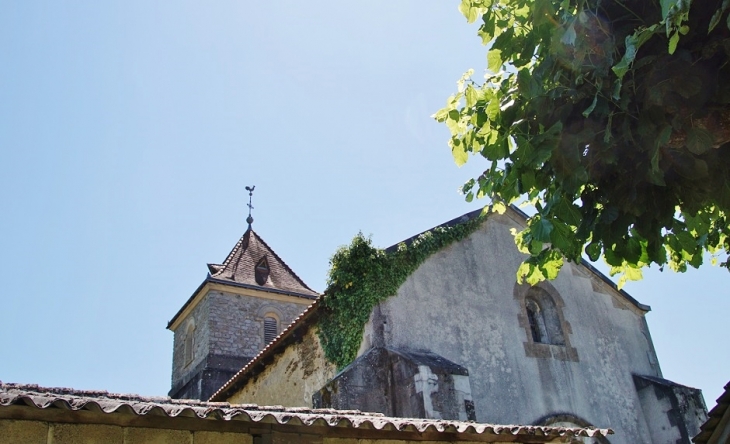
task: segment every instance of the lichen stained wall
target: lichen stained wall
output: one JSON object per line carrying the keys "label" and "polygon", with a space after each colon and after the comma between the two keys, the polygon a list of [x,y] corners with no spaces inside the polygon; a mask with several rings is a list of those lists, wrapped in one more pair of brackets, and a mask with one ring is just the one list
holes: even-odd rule
{"label": "lichen stained wall", "polygon": [[227,400],[231,403],[253,403],[261,405],[283,405],[289,407],[312,407],[312,395],[326,384],[336,374],[336,368],[324,359],[324,354],[314,328],[310,328],[300,342],[290,345],[269,364],[264,371],[253,379],[248,381],[242,389]]}
{"label": "lichen stained wall", "polygon": [[464,241],[454,244],[435,254],[408,278],[397,294],[376,307],[367,327],[362,352],[372,344],[383,342],[386,347],[430,351],[467,368],[478,422],[537,424],[555,415],[580,413],[579,419],[598,427],[612,427],[617,433],[609,439],[613,444],[651,442],[632,378],[632,373],[661,376],[643,313],[598,278],[581,266],[566,264],[556,280],[548,284],[560,297],[566,339],[571,346],[532,344],[515,281],[515,272],[524,257],[516,250],[510,228],[520,229],[520,219],[509,211],[504,215],[492,215],[482,227]]}

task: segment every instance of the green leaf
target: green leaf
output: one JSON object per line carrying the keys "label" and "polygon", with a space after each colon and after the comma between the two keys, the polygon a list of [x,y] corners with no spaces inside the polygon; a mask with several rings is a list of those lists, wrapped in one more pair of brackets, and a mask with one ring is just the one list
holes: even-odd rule
{"label": "green leaf", "polygon": [[723,12],[721,9],[718,9],[712,17],[710,23],[708,27],[708,33],[709,35],[719,23]]}
{"label": "green leaf", "polygon": [[443,108],[439,110],[436,113],[431,116],[433,118],[439,122],[444,122],[446,119],[450,110],[449,108]]}
{"label": "green leaf", "polygon": [[635,237],[630,237],[627,243],[625,251],[626,261],[630,264],[637,264],[642,254],[642,249],[640,241]]}
{"label": "green leaf", "polygon": [[479,14],[479,8],[473,7],[471,0],[462,0],[459,6],[459,10],[466,18],[468,23],[472,23],[478,18]]}
{"label": "green leaf", "polygon": [[464,146],[459,139],[455,138],[450,139],[450,143],[452,150],[452,155],[457,166],[461,167],[463,165],[467,162],[468,158],[468,154]]}
{"label": "green leaf", "polygon": [[617,286],[618,290],[622,289],[626,282],[630,280],[635,281],[642,280],[643,276],[641,269],[626,265],[619,268],[623,273],[619,279]]}
{"label": "green leaf", "polygon": [[674,7],[675,8],[677,7],[677,3],[681,1],[682,0],[660,0],[660,3],[662,11],[662,17],[665,21],[669,15],[670,10]]}
{"label": "green leaf", "polygon": [[598,94],[595,94],[593,100],[591,104],[587,109],[582,112],[582,115],[587,118],[593,111],[595,109],[597,102],[598,98]]}
{"label": "green leaf", "polygon": [[490,120],[495,120],[499,114],[500,110],[500,105],[499,101],[495,96],[489,103],[486,108],[486,113]]}
{"label": "green leaf", "polygon": [[560,42],[566,45],[575,46],[575,42],[577,35],[575,29],[574,23],[571,23],[564,33],[560,40]]}
{"label": "green leaf", "polygon": [[713,134],[706,130],[701,128],[693,128],[688,131],[686,144],[689,151],[696,155],[701,155],[708,151],[714,145],[714,138]]}
{"label": "green leaf", "polygon": [[600,243],[594,242],[593,242],[586,246],[585,251],[591,261],[597,261],[600,256],[602,248],[601,247]]}
{"label": "green leaf", "polygon": [[535,187],[535,171],[530,170],[523,173],[520,178],[524,192],[528,192]]}
{"label": "green leaf", "polygon": [[573,204],[562,198],[555,206],[553,210],[554,214],[559,218],[569,224],[574,226],[578,226],[580,224],[582,217],[579,209]]}
{"label": "green leaf", "polygon": [[[553,221],[553,229],[550,234],[551,242],[553,246],[566,253],[576,249],[574,243],[573,233],[567,225],[558,221]],[[580,251],[580,246],[578,246],[578,251]]]}
{"label": "green leaf", "polygon": [[554,280],[558,276],[559,272],[562,267],[564,262],[562,257],[558,251],[552,250],[545,250],[538,256],[540,273],[550,280]]}
{"label": "green leaf", "polygon": [[683,251],[692,254],[694,253],[697,247],[697,243],[693,236],[689,233],[685,231],[681,231],[676,234],[677,239],[679,242]]}
{"label": "green leaf", "polygon": [[472,85],[467,85],[466,88],[465,92],[466,106],[469,108],[473,107],[477,102],[478,98],[478,93]]}
{"label": "green leaf", "polygon": [[668,46],[668,50],[669,54],[674,54],[675,50],[676,52],[677,45],[679,41],[680,36],[678,31],[676,31],[671,37],[669,40]]}
{"label": "green leaf", "polygon": [[487,59],[488,63],[488,69],[493,72],[496,73],[500,71],[503,64],[502,51],[498,49],[492,49],[488,51]]}
{"label": "green leaf", "polygon": [[530,225],[530,230],[534,239],[543,242],[550,242],[550,234],[553,229],[553,224],[548,220],[541,217],[537,217]]}
{"label": "green leaf", "polygon": [[522,284],[525,280],[529,285],[535,285],[540,282],[545,280],[545,277],[539,269],[533,264],[527,262],[523,262],[519,267],[516,274],[518,284]]}
{"label": "green leaf", "polygon": [[625,40],[625,52],[621,60],[612,69],[619,79],[622,79],[633,63],[640,47],[655,33],[658,27],[657,25],[652,25],[650,27],[638,30],[632,35],[627,36]]}
{"label": "green leaf", "polygon": [[497,201],[492,204],[492,211],[493,211],[499,214],[504,214],[506,210],[506,205],[503,203],[505,202]]}

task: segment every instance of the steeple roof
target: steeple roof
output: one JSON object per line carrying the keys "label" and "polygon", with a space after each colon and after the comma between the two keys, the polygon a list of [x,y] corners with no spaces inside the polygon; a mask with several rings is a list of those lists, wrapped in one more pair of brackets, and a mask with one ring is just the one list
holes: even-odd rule
{"label": "steeple roof", "polygon": [[286,293],[293,293],[299,296],[317,297],[317,293],[306,285],[264,241],[250,226],[235,245],[222,264],[208,264],[210,275],[209,279],[225,283]]}

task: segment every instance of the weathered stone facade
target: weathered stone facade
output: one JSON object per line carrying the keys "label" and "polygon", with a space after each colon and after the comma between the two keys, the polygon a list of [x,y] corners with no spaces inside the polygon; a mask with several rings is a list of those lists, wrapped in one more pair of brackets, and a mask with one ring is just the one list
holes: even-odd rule
{"label": "weathered stone facade", "polygon": [[286,348],[284,352],[276,356],[271,364],[249,384],[248,384],[228,401],[234,403],[256,403],[262,405],[282,405],[296,407],[311,407],[313,395],[336,375],[336,367],[326,361],[318,338],[314,329],[309,329],[300,340]]}
{"label": "weathered stone facade", "polygon": [[[415,387],[429,374],[419,365],[398,365],[404,374],[396,376],[415,385],[405,396],[416,404],[393,408],[405,399],[393,399],[398,393],[387,394],[397,371],[372,365],[374,349],[386,349],[398,354],[434,354],[466,370],[477,422],[494,421],[505,423],[564,424],[613,428],[617,433],[609,440],[614,444],[663,442],[667,436],[685,444],[706,414],[700,391],[663,380],[645,317],[649,309],[618,289],[599,273],[585,265],[566,264],[556,280],[531,287],[515,284],[515,273],[524,256],[517,251],[510,230],[521,228],[525,218],[511,208],[505,215],[493,215],[467,239],[451,245],[430,257],[409,277],[394,296],[376,306],[365,329],[357,360],[326,384],[316,399],[316,406],[358,409],[378,404],[393,416],[421,410],[427,418],[427,404]],[[254,379],[241,375],[243,387],[230,398],[240,402],[263,402],[254,396],[265,387],[277,384],[278,393],[296,390],[293,378],[283,378],[287,368],[295,365],[293,349],[302,345],[290,344]],[[673,397],[684,402],[682,409],[671,408],[671,398],[658,402],[648,397],[655,392],[635,385],[635,376],[642,376],[672,387]],[[278,398],[283,405],[310,406],[299,395],[296,399]],[[384,399],[374,400],[362,395],[370,390],[383,392]],[[436,406],[443,394],[434,388],[430,406]],[[382,376],[368,374],[368,368]],[[434,385],[443,381],[436,375]]]}

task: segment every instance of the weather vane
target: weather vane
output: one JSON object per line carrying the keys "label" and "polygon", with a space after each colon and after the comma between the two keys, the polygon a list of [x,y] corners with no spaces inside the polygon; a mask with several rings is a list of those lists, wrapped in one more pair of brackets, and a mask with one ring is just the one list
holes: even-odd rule
{"label": "weather vane", "polygon": [[246,220],[250,228],[251,224],[253,223],[253,219],[251,214],[251,210],[255,207],[252,206],[252,195],[255,188],[255,185],[250,187],[245,185],[245,189],[250,192],[249,193],[249,202],[248,204],[249,212],[248,216]]}

